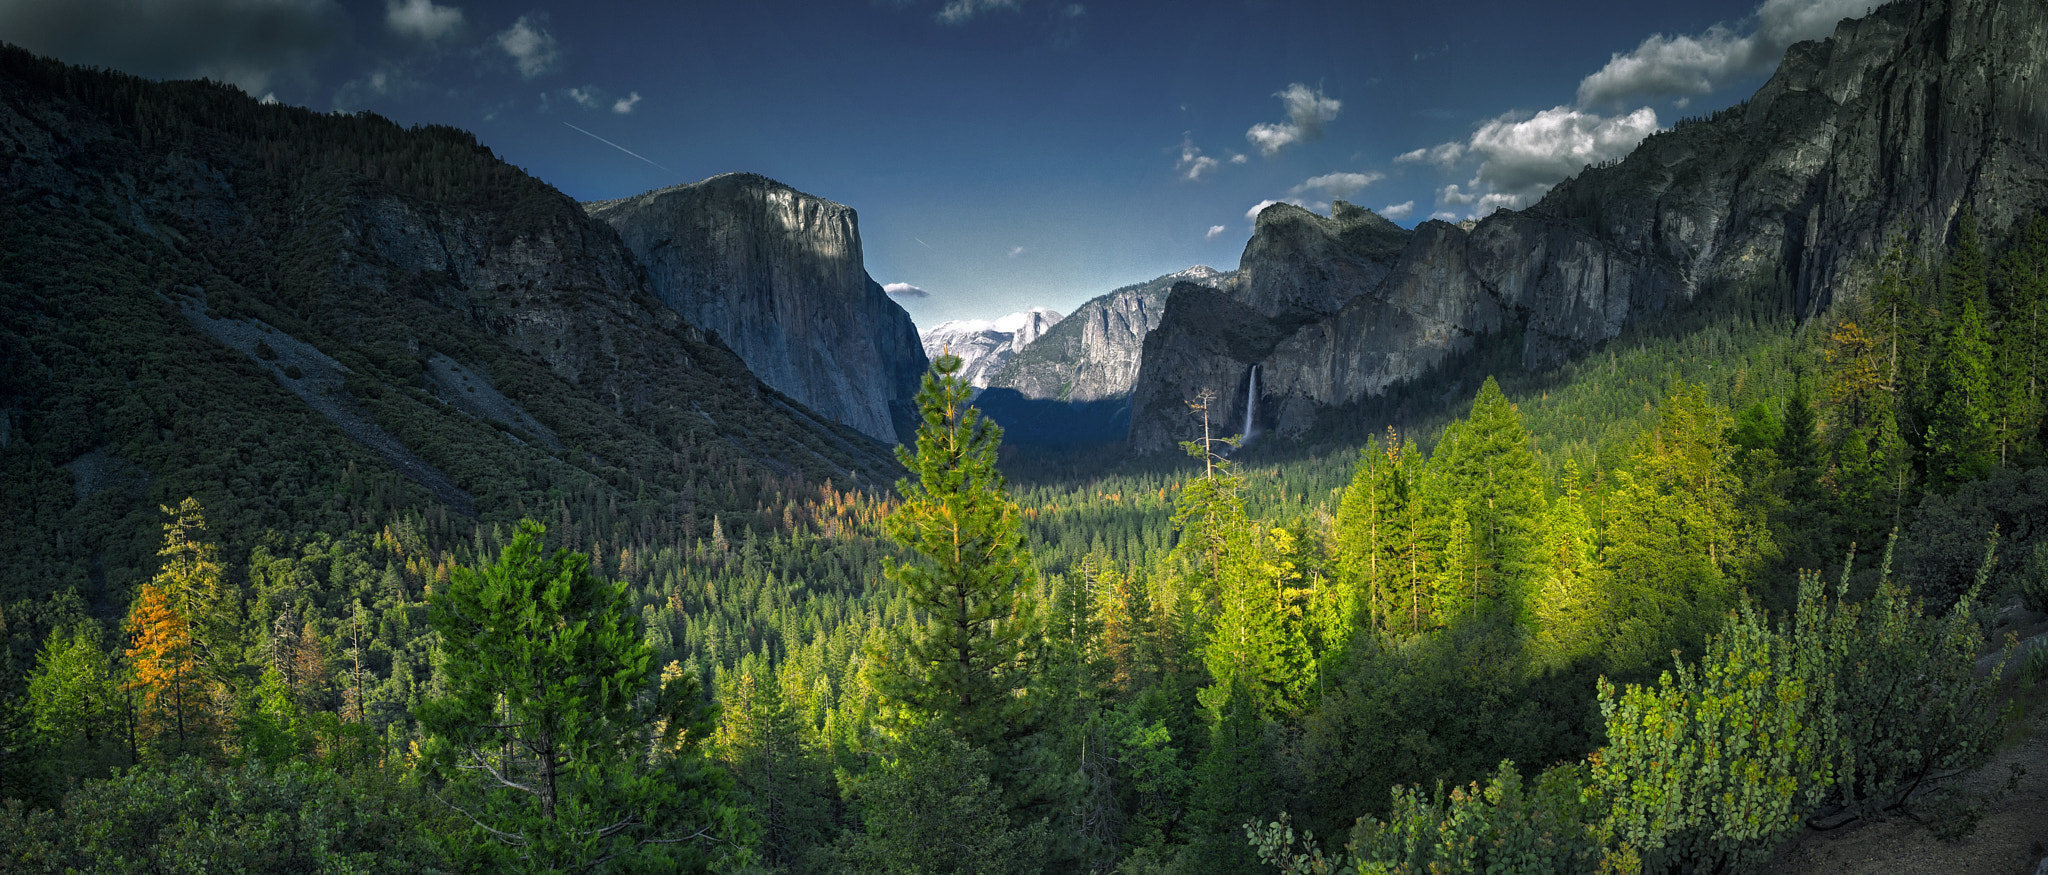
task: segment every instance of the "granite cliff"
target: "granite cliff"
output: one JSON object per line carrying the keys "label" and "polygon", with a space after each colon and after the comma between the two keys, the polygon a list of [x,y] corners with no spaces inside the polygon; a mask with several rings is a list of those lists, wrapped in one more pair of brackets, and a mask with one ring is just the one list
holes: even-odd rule
{"label": "granite cliff", "polygon": [[1194,432],[1185,403],[1205,390],[1217,393],[1225,422],[1242,418],[1251,368],[1260,371],[1259,426],[1298,433],[1326,410],[1422,377],[1447,357],[1498,337],[1518,337],[1523,365],[1543,368],[1714,295],[1737,296],[1800,316],[1817,314],[1837,295],[1857,294],[1872,255],[1897,238],[1926,256],[1940,252],[1965,208],[1996,234],[2048,202],[2048,8],[2031,0],[1924,0],[1884,5],[1865,18],[1843,21],[1830,39],[1793,45],[1770,80],[1748,102],[1652,136],[1616,165],[1586,169],[1525,210],[1496,212],[1468,228],[1428,221],[1409,233],[1342,203],[1328,220],[1282,204],[1261,213],[1237,282],[1223,296],[1265,324],[1247,328],[1194,306],[1173,306],[1147,343],[1134,395],[1130,442],[1140,452],[1165,451]]}
{"label": "granite cliff", "polygon": [[1084,402],[1126,398],[1137,376],[1144,339],[1160,322],[1171,288],[1182,282],[1215,285],[1231,275],[1200,265],[1149,281],[1126,286],[1089,300],[1027,347],[1010,356],[987,380],[990,387],[1014,389],[1027,399]]}
{"label": "granite cliff", "polygon": [[644,267],[655,294],[691,324],[715,334],[767,384],[816,411],[887,443],[909,441],[917,422],[913,399],[928,363],[909,316],[865,273],[856,211],[758,175],[735,173],[585,206],[590,215],[612,226]]}

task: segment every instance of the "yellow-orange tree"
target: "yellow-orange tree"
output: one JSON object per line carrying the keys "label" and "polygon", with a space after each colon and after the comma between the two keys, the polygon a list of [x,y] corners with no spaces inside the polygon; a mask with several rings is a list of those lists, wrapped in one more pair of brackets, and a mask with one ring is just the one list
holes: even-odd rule
{"label": "yellow-orange tree", "polygon": [[136,698],[138,742],[146,749],[158,753],[186,752],[206,746],[218,725],[214,706],[218,684],[204,672],[208,637],[217,640],[225,636],[201,634],[206,628],[221,625],[222,606],[230,602],[217,546],[206,540],[202,507],[189,496],[176,508],[161,508],[172,520],[165,524],[165,542],[159,553],[164,561],[158,574],[138,591],[124,626],[130,643],[125,653],[128,676],[125,688]]}
{"label": "yellow-orange tree", "polygon": [[131,642],[125,653],[129,676],[125,687],[136,699],[138,740],[143,747],[153,753],[185,750],[193,747],[206,728],[205,698],[189,622],[175,606],[164,588],[151,584],[144,585],[129,612],[126,625]]}

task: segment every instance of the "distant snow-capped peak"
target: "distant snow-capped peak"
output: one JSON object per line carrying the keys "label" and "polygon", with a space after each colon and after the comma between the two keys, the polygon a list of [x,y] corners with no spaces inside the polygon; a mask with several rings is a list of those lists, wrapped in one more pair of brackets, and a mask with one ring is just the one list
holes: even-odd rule
{"label": "distant snow-capped peak", "polygon": [[948,352],[963,359],[962,375],[975,387],[986,387],[988,378],[1013,354],[1036,339],[1062,318],[1062,314],[1045,307],[1033,307],[992,320],[952,320],[938,324],[920,333],[921,345],[931,359]]}

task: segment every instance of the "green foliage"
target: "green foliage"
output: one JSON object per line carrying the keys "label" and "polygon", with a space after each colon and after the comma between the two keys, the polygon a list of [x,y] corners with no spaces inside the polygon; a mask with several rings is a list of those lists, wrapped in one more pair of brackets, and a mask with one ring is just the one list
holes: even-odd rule
{"label": "green foliage", "polygon": [[1675,383],[1659,410],[1658,426],[1643,439],[1629,470],[1620,471],[1606,511],[1611,521],[1603,553],[1607,619],[1617,630],[1608,649],[1610,665],[1630,669],[1641,667],[1682,645],[1735,602],[1739,582],[1774,548],[1760,520],[1740,504],[1743,488],[1727,438],[1727,414],[1709,402],[1700,388]]}
{"label": "green foliage", "polygon": [[1774,635],[1759,612],[1745,603],[1710,641],[1697,664],[1681,663],[1653,687],[1631,685],[1621,691],[1602,679],[1599,686],[1601,709],[1607,723],[1607,746],[1591,757],[1591,782],[1603,792],[1608,810],[1602,823],[1623,855],[1639,855],[1649,871],[1687,865],[1746,870],[1753,868],[1818,805],[1836,778],[1828,753],[1839,724],[1838,695],[1831,680],[1841,656],[1818,611],[1819,583],[1808,577],[1797,621]]}
{"label": "green foliage", "polygon": [[1585,791],[1585,767],[1571,763],[1545,771],[1530,788],[1511,762],[1503,761],[1483,787],[1476,782],[1445,794],[1440,784],[1431,798],[1412,787],[1394,787],[1390,816],[1383,822],[1367,815],[1353,827],[1343,857],[1329,859],[1308,831],[1297,839],[1286,816],[1261,828],[1256,822],[1245,824],[1246,832],[1263,861],[1278,867],[1284,875],[1331,875],[1341,872],[1423,875],[1427,873],[1498,873],[1502,875],[1565,875],[1593,871],[1602,858]]}
{"label": "green foliage", "polygon": [[625,585],[603,582],[590,572],[588,557],[562,548],[547,556],[541,543],[544,527],[526,520],[492,566],[455,569],[449,587],[433,599],[432,621],[441,639],[441,682],[446,694],[419,707],[418,716],[431,738],[423,751],[428,771],[441,785],[438,795],[472,824],[461,855],[527,871],[611,867],[632,870],[703,870],[747,838],[745,825],[729,801],[729,779],[709,765],[700,749],[711,726],[710,714],[691,675],[650,695],[651,654],[626,606]]}
{"label": "green foliage", "polygon": [[904,502],[886,521],[890,536],[917,558],[910,562],[884,559],[882,571],[922,619],[893,629],[887,646],[874,650],[876,688],[904,727],[934,723],[973,747],[1000,752],[1029,730],[1030,699],[1024,695],[1037,626],[1033,604],[1019,595],[1033,583],[1034,570],[1023,547],[1019,510],[1008,498],[994,459],[1002,431],[967,403],[972,389],[958,375],[961,364],[957,356],[941,356],[927,375],[917,400],[923,415],[915,452],[899,447],[898,457],[913,476],[897,483]]}
{"label": "green foliage", "polygon": [[38,657],[38,664],[28,678],[28,697],[36,732],[48,744],[61,746],[79,740],[91,743],[107,736],[122,716],[126,702],[121,693],[98,624],[87,622],[68,630],[53,630]]}
{"label": "green foliage", "polygon": [[937,723],[912,727],[892,744],[882,764],[857,777],[842,777],[859,811],[864,830],[842,834],[837,850],[841,869],[861,873],[930,873],[984,873],[995,875],[1035,873],[1047,854],[1051,838],[1043,821],[1023,826],[1013,825],[1000,788],[989,774],[996,764],[990,753],[948,735]]}
{"label": "green foliage", "polygon": [[451,825],[416,789],[378,779],[353,780],[325,766],[301,763],[274,769],[256,764],[224,771],[190,758],[118,773],[112,779],[91,781],[67,795],[55,809],[30,810],[12,801],[0,815],[0,853],[10,871],[28,873],[102,872],[114,871],[172,873],[263,872],[406,873],[456,871],[426,838],[434,830]]}
{"label": "green foliage", "polygon": [[1974,602],[1994,564],[1996,538],[1985,546],[1976,585],[1941,616],[1928,616],[1920,599],[1890,578],[1892,539],[1880,568],[1877,591],[1862,605],[1829,604],[1842,657],[1839,673],[1838,735],[1829,742],[1839,782],[1834,806],[1855,816],[1875,820],[1909,808],[1914,794],[1984,765],[2000,735],[1999,673],[1978,677],[1976,660],[1983,641],[1976,623]]}

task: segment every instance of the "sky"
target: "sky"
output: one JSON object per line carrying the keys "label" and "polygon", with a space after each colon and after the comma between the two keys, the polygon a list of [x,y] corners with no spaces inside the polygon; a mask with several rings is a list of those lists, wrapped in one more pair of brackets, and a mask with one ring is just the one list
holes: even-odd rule
{"label": "sky", "polygon": [[1287,200],[1324,213],[1340,198],[1408,226],[1433,218],[1455,221],[1527,205],[1583,166],[1623,155],[1647,134],[1741,101],[1765,81],[1791,42],[1828,36],[1839,18],[1864,15],[1878,0],[1702,0],[1683,3],[1589,0],[1135,2],[1128,0],[894,0],[691,2],[510,0],[0,0],[0,39],[61,59],[159,78],[213,77],[259,97],[323,111],[370,111],[404,124],[445,124],[468,129],[500,156],[579,200],[611,199],[731,171],[752,171],[858,210],[867,269],[923,327],[1044,306],[1066,313],[1092,296],[1198,264],[1234,269],[1262,204]]}

